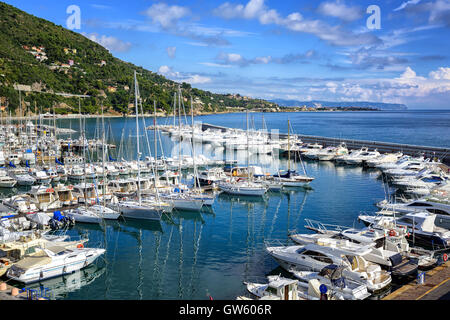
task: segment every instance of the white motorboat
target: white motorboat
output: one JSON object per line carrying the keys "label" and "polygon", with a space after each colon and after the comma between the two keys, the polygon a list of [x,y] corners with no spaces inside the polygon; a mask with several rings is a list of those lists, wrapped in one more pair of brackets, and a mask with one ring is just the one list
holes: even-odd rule
{"label": "white motorboat", "polygon": [[366,166],[370,168],[374,168],[378,166],[379,165],[389,163],[394,163],[398,161],[403,155],[403,153],[399,152],[397,153],[389,153],[381,155],[375,159],[371,159],[366,161]]}
{"label": "white motorboat", "polygon": [[16,263],[8,270],[7,277],[9,278],[26,284],[68,274],[86,267],[92,263],[105,252],[105,249],[93,248],[74,248],[70,249],[59,246],[42,249],[42,254],[27,257]]}
{"label": "white motorboat", "polygon": [[381,290],[390,285],[392,279],[389,273],[376,264],[367,261],[364,256],[371,252],[371,246],[354,250],[347,250],[340,248],[329,247],[312,244],[302,246],[266,246],[266,251],[287,271],[293,270],[304,271],[320,271],[326,266],[332,264],[340,265],[345,267],[343,275],[363,284],[367,285],[368,290],[372,292]]}
{"label": "white motorboat", "polygon": [[345,160],[346,164],[353,165],[358,165],[365,164],[367,160],[372,160],[378,158],[381,154],[376,150],[372,151],[364,151],[352,157],[349,157]]}
{"label": "white motorboat", "polygon": [[28,172],[27,170],[21,169],[16,169],[10,172],[10,176],[16,180],[18,185],[21,186],[29,186],[33,185],[36,181],[36,179],[31,176]]}
{"label": "white motorboat", "polygon": [[346,300],[363,300],[372,295],[367,291],[367,286],[351,279],[343,276],[343,268],[336,265],[328,265],[318,272],[310,271],[303,271],[291,270],[291,272],[299,281],[298,285],[308,288],[311,280],[316,280],[330,289],[330,293],[339,295]]}
{"label": "white motorboat", "polygon": [[17,183],[17,181],[13,178],[6,175],[0,175],[0,188],[13,188]]}
{"label": "white motorboat", "polygon": [[394,275],[400,277],[406,277],[416,274],[418,266],[416,259],[412,260],[406,256],[410,248],[408,242],[405,237],[406,233],[404,228],[397,228],[389,230],[378,228],[379,229],[369,228],[361,230],[350,228],[340,231],[326,231],[326,234],[291,234],[290,238],[295,242],[302,245],[313,243],[318,245],[330,247],[341,248],[347,250],[357,250],[367,246],[371,246],[371,251],[363,257],[367,260],[380,265],[388,269]]}
{"label": "white motorboat", "polygon": [[450,247],[450,230],[436,226],[435,222],[437,215],[427,212],[411,212],[399,217],[361,215],[357,218],[367,225],[378,225],[390,227],[394,225],[407,227],[409,236],[407,238],[409,242],[427,248],[437,249]]}
{"label": "white motorboat", "polygon": [[[301,287],[298,287],[298,280],[286,278],[279,276],[267,276],[268,283],[262,283],[244,282],[249,293],[258,300],[319,300],[320,298],[319,284],[315,281],[310,282],[310,288],[305,290]],[[247,300],[248,298],[240,295],[236,300]]]}
{"label": "white motorboat", "polygon": [[42,170],[37,170],[39,171],[35,171],[34,176],[35,180],[36,178],[36,183],[42,185],[47,185],[51,183],[52,179],[46,172]]}

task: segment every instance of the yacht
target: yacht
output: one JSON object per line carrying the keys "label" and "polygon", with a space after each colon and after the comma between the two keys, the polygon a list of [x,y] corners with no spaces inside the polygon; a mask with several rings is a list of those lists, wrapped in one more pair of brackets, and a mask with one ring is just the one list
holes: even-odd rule
{"label": "yacht", "polygon": [[7,277],[9,278],[26,284],[68,274],[86,267],[92,263],[105,252],[105,249],[95,248],[84,248],[82,247],[69,249],[61,246],[55,246],[42,249],[42,254],[30,256],[27,257],[14,264],[7,272]]}
{"label": "yacht", "polygon": [[345,160],[346,164],[353,165],[361,165],[362,163],[364,166],[366,162],[377,158],[381,155],[380,154],[376,149],[373,151],[364,151],[352,157],[349,157]]}
{"label": "yacht", "polygon": [[403,226],[407,228],[408,235],[407,238],[409,242],[425,248],[438,249],[450,247],[450,230],[437,226],[435,222],[437,215],[427,212],[415,212],[413,213],[408,213],[400,217],[362,215],[358,216],[358,220],[362,221],[365,225],[399,226]]}
{"label": "yacht", "polygon": [[346,300],[363,300],[371,296],[367,289],[367,286],[342,275],[344,268],[333,264],[325,267],[319,271],[303,271],[291,270],[291,272],[299,281],[299,286],[308,287],[311,280],[316,280],[321,284],[325,285],[327,288],[331,288],[331,294],[337,294]]}
{"label": "yacht", "polygon": [[12,188],[16,186],[17,182],[15,179],[5,174],[7,173],[3,172],[0,175],[0,188]]}
{"label": "yacht", "polygon": [[342,248],[349,250],[357,249],[366,246],[371,246],[371,252],[363,256],[366,260],[380,265],[387,269],[394,275],[400,277],[406,277],[416,274],[418,267],[417,260],[408,258],[409,245],[406,239],[406,231],[402,228],[391,229],[388,233],[385,229],[368,228],[360,230],[349,228],[342,231],[329,232],[326,234],[291,234],[290,238],[298,244],[303,245],[312,243],[324,246]]}
{"label": "yacht", "polygon": [[343,275],[366,285],[369,291],[373,292],[382,290],[391,284],[392,279],[389,273],[376,264],[367,261],[364,256],[372,251],[370,247],[362,248],[355,250],[348,250],[340,248],[322,246],[315,244],[309,244],[302,246],[266,246],[266,251],[287,271],[293,270],[302,271],[320,271],[326,266],[332,264],[341,265],[345,267]]}
{"label": "yacht", "polygon": [[340,156],[348,154],[348,150],[345,144],[344,143],[336,147],[328,147],[316,153],[315,157],[316,155],[317,160],[322,161],[330,161],[335,159],[333,158]]}
{"label": "yacht", "polygon": [[399,152],[395,153],[387,153],[379,156],[379,157],[372,159],[366,161],[366,166],[370,168],[374,168],[380,165],[388,163],[394,163],[398,161],[403,155],[403,153]]}
{"label": "yacht", "polygon": [[14,169],[9,173],[12,178],[16,180],[18,185],[21,186],[30,186],[36,183],[36,179],[31,176],[26,169]]}

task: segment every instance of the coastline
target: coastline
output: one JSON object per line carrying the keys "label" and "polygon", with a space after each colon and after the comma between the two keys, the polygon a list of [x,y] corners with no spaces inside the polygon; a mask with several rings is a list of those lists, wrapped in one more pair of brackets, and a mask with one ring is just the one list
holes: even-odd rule
{"label": "coastline", "polygon": [[[249,110],[249,113],[316,113],[339,112],[379,112],[398,111],[396,110],[348,110],[304,110],[285,107],[287,108],[284,110],[276,110],[276,111],[264,109],[255,109]],[[47,113],[43,114],[22,116],[2,116],[2,119],[21,120],[37,120],[41,117],[46,120],[55,118],[58,119],[80,119],[80,114],[57,114],[55,115]],[[202,112],[194,112],[194,116],[202,116],[222,114],[238,114],[245,113],[247,110],[230,110],[228,111]],[[106,118],[135,118],[134,114],[123,115],[114,113],[106,113],[102,115]],[[157,112],[156,117],[159,118],[171,117],[174,115],[161,112]],[[81,114],[85,118],[98,118],[102,116],[101,114]],[[142,117],[150,118],[155,116],[152,112],[147,114],[139,115]],[[401,110],[405,112],[409,110]]]}

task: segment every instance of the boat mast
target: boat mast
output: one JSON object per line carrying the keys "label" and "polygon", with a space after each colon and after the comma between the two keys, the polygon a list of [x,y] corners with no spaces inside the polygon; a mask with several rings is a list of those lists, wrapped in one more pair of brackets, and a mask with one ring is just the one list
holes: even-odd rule
{"label": "boat mast", "polygon": [[180,187],[182,174],[181,171],[181,143],[182,139],[181,132],[181,89],[179,85],[178,88],[178,106],[179,124],[179,166],[179,172],[178,185],[180,189]]}
{"label": "boat mast", "polygon": [[156,192],[157,188],[156,190],[157,187],[158,171],[157,164],[157,131],[156,112],[156,100],[154,100],[154,144],[155,164],[154,169],[155,167],[154,178],[154,186]]}
{"label": "boat mast", "polygon": [[247,111],[246,115],[247,133],[247,150],[246,154],[247,160],[247,169],[248,181],[248,185],[250,185],[250,176],[249,159],[249,127],[248,112],[248,108]]}
{"label": "boat mast", "polygon": [[288,118],[288,177],[290,174],[290,160],[291,162],[290,157],[290,121]]}
{"label": "boat mast", "polygon": [[138,173],[138,181],[137,190],[139,205],[143,204],[142,203],[141,199],[140,184],[140,153],[139,142],[140,144],[139,137],[139,131],[138,110],[138,87],[137,82],[136,71],[134,71],[135,91],[135,98],[136,118],[136,127],[137,147],[137,153]]}

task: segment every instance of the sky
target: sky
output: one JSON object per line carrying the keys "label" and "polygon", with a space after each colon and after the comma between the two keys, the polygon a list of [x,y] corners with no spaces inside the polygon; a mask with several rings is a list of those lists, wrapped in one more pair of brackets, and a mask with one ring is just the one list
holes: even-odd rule
{"label": "sky", "polygon": [[[235,93],[256,98],[308,101],[314,100],[337,101],[367,101],[405,104],[411,109],[450,109],[450,0],[296,0],[230,0],[154,1],[144,0],[120,1],[42,0],[38,1],[20,0],[7,0],[6,3],[79,33],[107,48],[114,56],[160,74],[176,82],[188,82],[194,87],[217,93]],[[80,25],[73,24],[74,18],[80,18]],[[71,7],[79,7],[79,16]]]}

